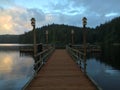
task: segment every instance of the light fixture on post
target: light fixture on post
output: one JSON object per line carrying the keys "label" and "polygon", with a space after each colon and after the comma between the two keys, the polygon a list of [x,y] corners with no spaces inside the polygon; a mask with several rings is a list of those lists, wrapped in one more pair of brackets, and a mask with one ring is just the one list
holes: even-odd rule
{"label": "light fixture on post", "polygon": [[82,18],[83,28],[83,40],[84,52],[84,71],[86,74],[86,52],[87,54],[86,47],[87,49],[86,44],[86,31],[87,19],[88,18],[84,17]]}
{"label": "light fixture on post", "polygon": [[31,18],[31,24],[33,27],[33,36],[34,40],[33,38],[34,50],[34,57],[37,53],[37,49],[36,42],[36,36],[35,23],[35,18]]}

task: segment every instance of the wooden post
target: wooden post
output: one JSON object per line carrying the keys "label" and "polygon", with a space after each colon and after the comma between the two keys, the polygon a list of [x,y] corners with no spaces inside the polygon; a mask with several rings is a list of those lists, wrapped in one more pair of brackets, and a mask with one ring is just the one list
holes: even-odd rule
{"label": "wooden post", "polygon": [[84,52],[84,72],[86,75],[86,30],[87,18],[85,17],[84,16],[82,20],[83,22],[83,40]]}
{"label": "wooden post", "polygon": [[74,30],[71,31],[72,37],[72,46],[74,43]]}
{"label": "wooden post", "polygon": [[37,53],[37,49],[36,40],[36,34],[35,25],[33,30],[34,32],[34,57]]}
{"label": "wooden post", "polygon": [[31,24],[33,27],[33,45],[34,53],[34,57],[37,53],[37,49],[36,42],[36,36],[35,23],[35,18],[32,18],[31,20]]}
{"label": "wooden post", "polygon": [[84,36],[83,34],[83,39],[84,51],[84,71],[86,74],[86,31],[85,26],[83,32]]}
{"label": "wooden post", "polygon": [[48,31],[46,29],[46,44],[48,44]]}

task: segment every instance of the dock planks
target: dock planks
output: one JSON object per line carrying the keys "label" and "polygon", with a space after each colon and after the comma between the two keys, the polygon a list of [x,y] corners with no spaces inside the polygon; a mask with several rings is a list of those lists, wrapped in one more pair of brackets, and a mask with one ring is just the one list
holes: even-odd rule
{"label": "dock planks", "polygon": [[64,49],[57,49],[59,50],[55,50],[55,51],[51,56],[48,61],[42,68],[37,75],[27,87],[25,90],[97,90],[95,86],[84,74],[80,69],[75,63],[72,59]]}

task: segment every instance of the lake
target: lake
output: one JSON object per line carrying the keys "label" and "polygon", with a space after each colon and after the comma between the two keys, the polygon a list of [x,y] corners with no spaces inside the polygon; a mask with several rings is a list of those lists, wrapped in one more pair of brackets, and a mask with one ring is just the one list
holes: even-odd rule
{"label": "lake", "polygon": [[[34,72],[34,60],[32,56],[33,55],[25,54],[20,54],[19,49],[20,46],[28,46],[23,44],[22,45],[16,44],[0,44],[0,90],[21,90],[21,89],[25,84],[30,79]],[[120,69],[115,68],[110,65],[107,64],[103,62],[99,62],[102,61],[103,61],[102,58],[95,57],[97,56],[95,55],[91,56],[90,55],[88,59],[87,60],[87,74],[92,77],[103,90],[120,90],[119,81],[120,83]],[[8,49],[5,49],[6,48]],[[15,48],[17,49],[14,49]]]}
{"label": "lake", "polygon": [[[30,79],[34,72],[34,66],[33,68],[34,62],[34,60],[32,56],[30,55],[25,55],[23,54],[21,55],[18,49],[16,48],[22,45],[14,44],[15,45],[10,44],[6,44],[2,45],[4,44],[0,45],[0,90],[21,90],[21,89],[29,79]],[[14,46],[16,49],[17,50],[13,49],[10,48]],[[7,50],[3,49],[3,47],[8,49]],[[22,46],[24,46],[23,44]]]}
{"label": "lake", "polygon": [[92,77],[95,82],[104,90],[120,90],[120,70],[119,70],[108,65],[104,63],[98,62],[100,61],[95,59],[97,58],[89,58],[87,61],[87,71],[88,75]]}

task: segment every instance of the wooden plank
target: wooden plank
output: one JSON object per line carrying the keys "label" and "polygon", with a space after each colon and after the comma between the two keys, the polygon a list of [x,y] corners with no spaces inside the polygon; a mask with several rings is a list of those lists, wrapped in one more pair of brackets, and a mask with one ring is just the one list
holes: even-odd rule
{"label": "wooden plank", "polygon": [[32,81],[28,86],[26,89],[27,90],[97,90],[95,86],[84,74],[85,73],[82,73],[80,69],[75,63],[65,50],[55,50],[55,51],[49,59],[48,61],[43,67],[38,74]]}

